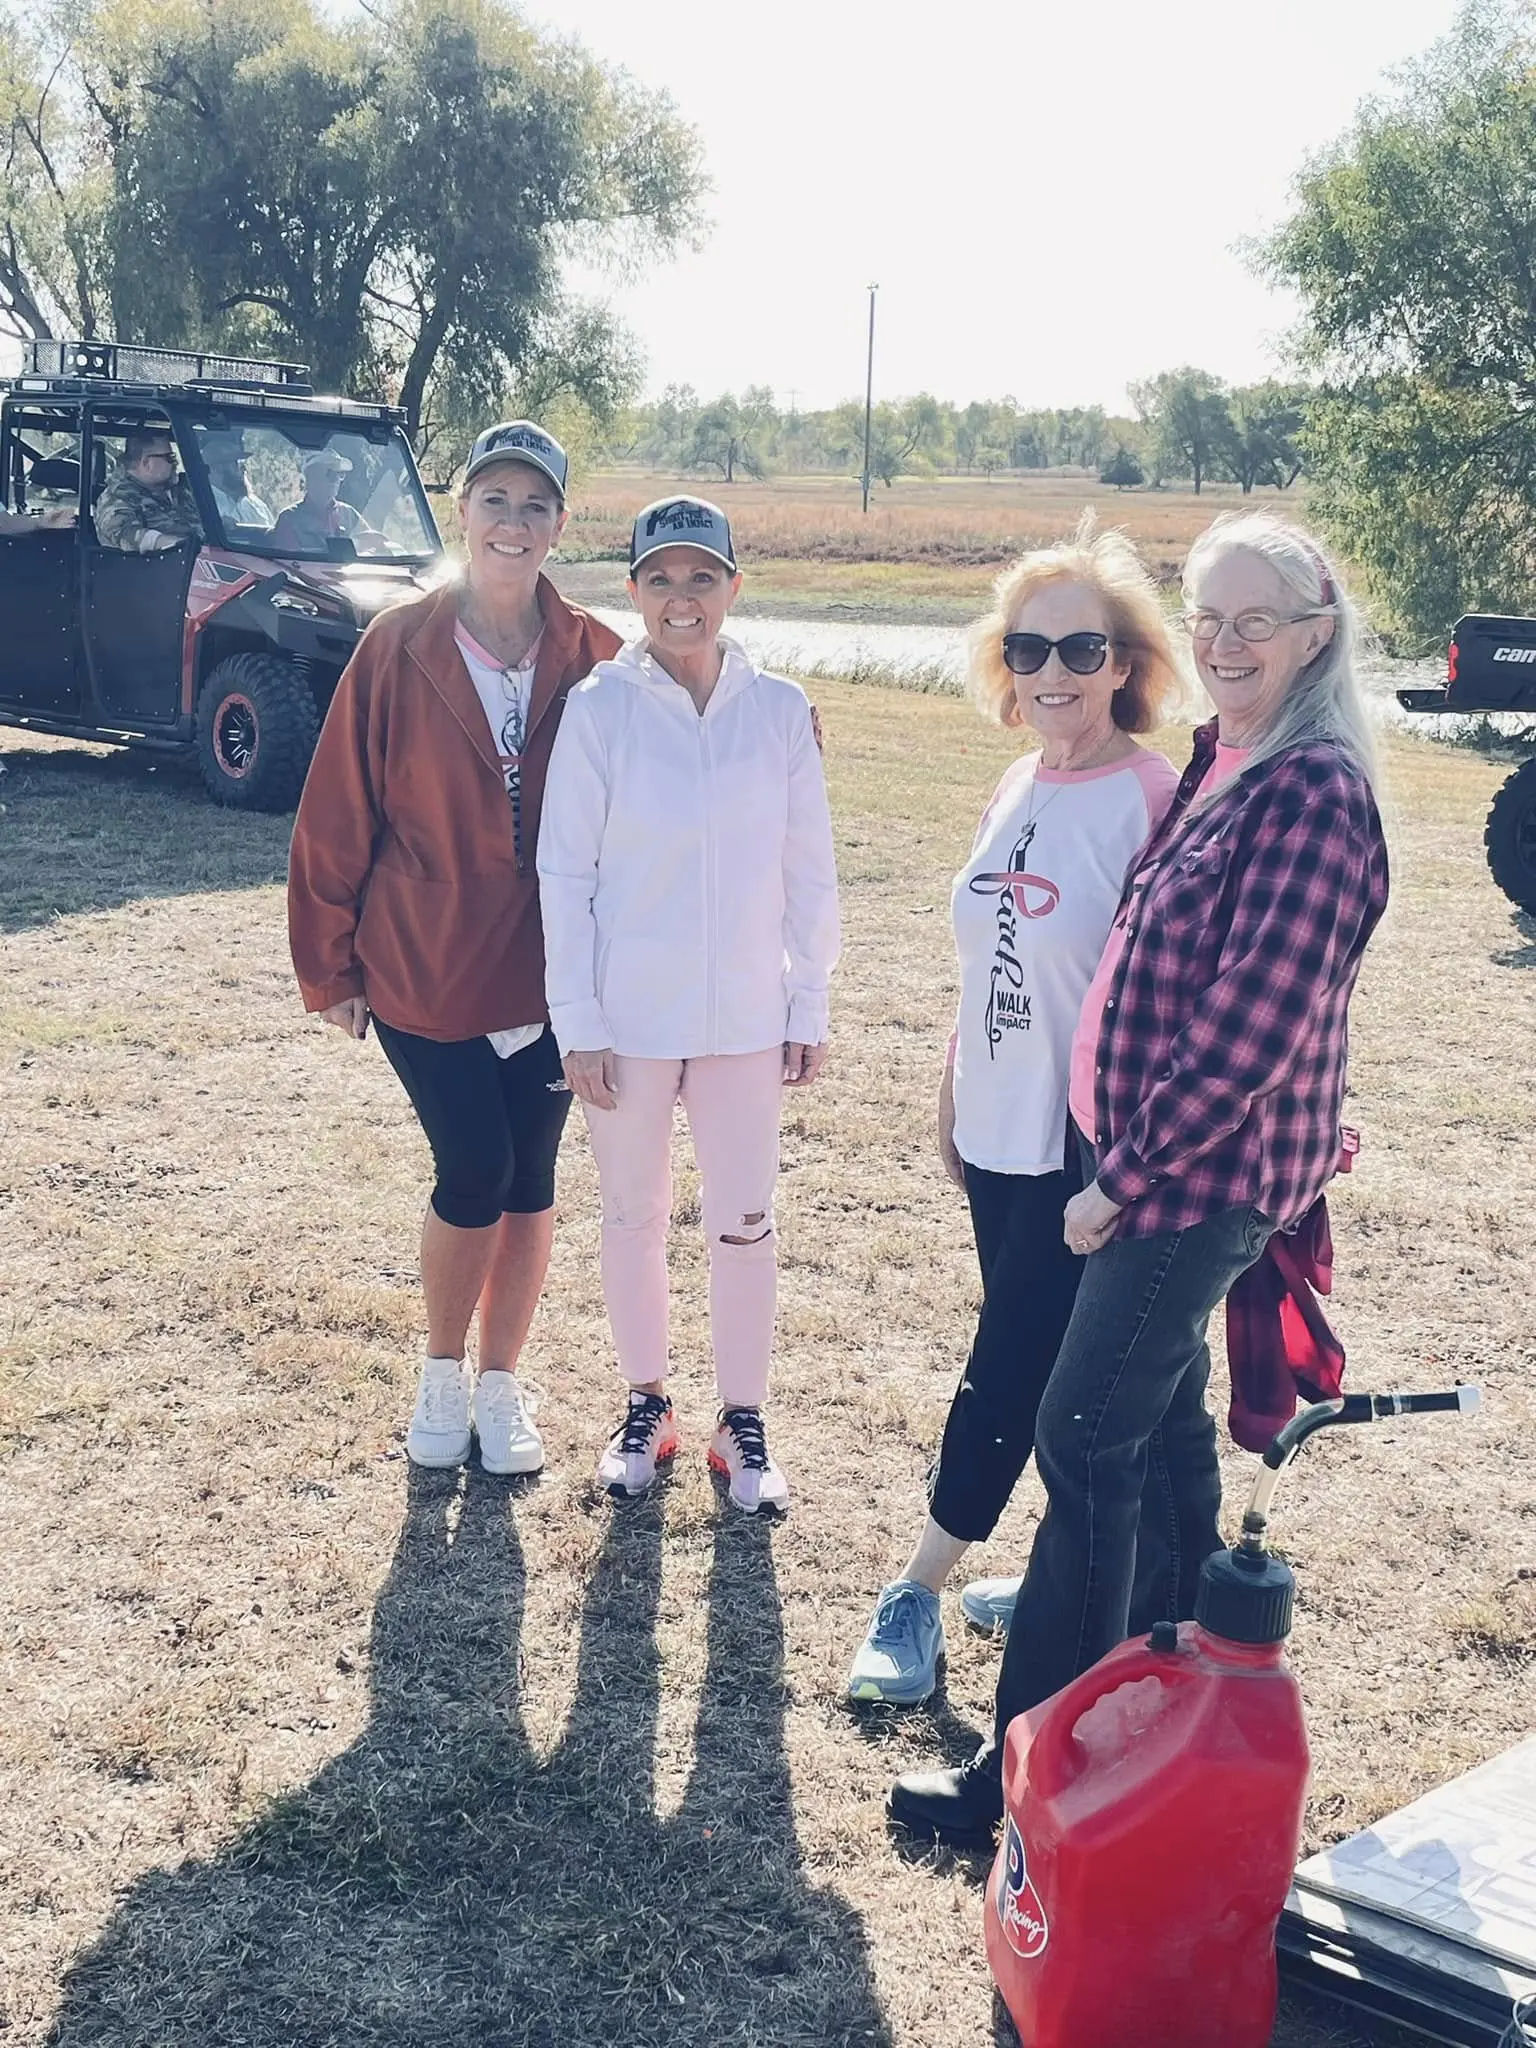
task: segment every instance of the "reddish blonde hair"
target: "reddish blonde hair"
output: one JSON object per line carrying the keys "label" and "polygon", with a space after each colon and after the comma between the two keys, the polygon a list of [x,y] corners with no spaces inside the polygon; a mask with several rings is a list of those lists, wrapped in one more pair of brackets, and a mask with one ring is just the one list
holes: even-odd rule
{"label": "reddish blonde hair", "polygon": [[1069,542],[1025,554],[998,577],[993,607],[967,634],[968,673],[971,693],[985,717],[1007,727],[1020,723],[1012,675],[1004,663],[1001,643],[1025,602],[1040,588],[1057,582],[1072,582],[1096,593],[1104,608],[1114,659],[1131,671],[1124,686],[1115,693],[1112,714],[1115,724],[1130,733],[1144,733],[1163,723],[1183,689],[1183,678],[1157,589],[1129,538],[1117,530],[1098,532],[1092,511],[1085,512]]}

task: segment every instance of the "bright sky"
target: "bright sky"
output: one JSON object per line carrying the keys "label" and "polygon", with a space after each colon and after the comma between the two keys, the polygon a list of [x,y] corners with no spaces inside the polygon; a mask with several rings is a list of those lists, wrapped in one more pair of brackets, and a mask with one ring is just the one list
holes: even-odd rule
{"label": "bright sky", "polygon": [[863,391],[868,283],[878,283],[875,388],[889,397],[925,390],[956,401],[1013,394],[1023,405],[1090,404],[1124,411],[1126,381],[1191,361],[1235,382],[1272,374],[1293,307],[1250,276],[1234,244],[1283,218],[1291,182],[1307,154],[1336,137],[1388,68],[1420,52],[1451,26],[1455,0],[1009,0],[756,0],[685,10],[614,0],[527,0],[529,14],[668,92],[701,133],[713,187],[706,245],[606,294],[646,347],[649,390],[690,382],[705,396],[757,382],[813,408]]}

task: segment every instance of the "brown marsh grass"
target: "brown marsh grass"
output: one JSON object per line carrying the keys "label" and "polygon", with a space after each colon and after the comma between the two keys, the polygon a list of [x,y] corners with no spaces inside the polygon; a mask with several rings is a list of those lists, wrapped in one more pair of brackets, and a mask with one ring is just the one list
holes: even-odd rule
{"label": "brown marsh grass", "polygon": [[[826,1081],[785,1113],[783,1314],[772,1428],[797,1494],[778,1530],[722,1520],[700,1451],[710,1412],[692,1173],[680,1165],[675,1262],[677,1391],[686,1444],[676,1480],[656,1502],[615,1518],[586,1484],[616,1399],[597,1281],[593,1173],[578,1126],[565,1147],[555,1272],[530,1348],[550,1463],[536,1485],[410,1474],[401,1449],[421,1331],[413,1261],[425,1152],[381,1056],[300,1019],[288,976],[281,892],[287,822],[217,813],[179,773],[65,744],[7,742],[11,772],[0,781],[0,1615],[0,2036],[21,2048],[390,2048],[460,2038],[508,2048],[973,2048],[1004,2040],[980,1960],[981,1862],[894,1849],[880,1807],[894,1770],[966,1752],[986,1718],[998,1654],[950,1614],[949,1684],[930,1712],[856,1717],[841,1699],[847,1658],[921,1510],[920,1477],[965,1349],[977,1288],[962,1208],[934,1161],[931,1100],[953,995],[947,883],[1008,748],[955,700],[821,684],[849,934]],[[1536,929],[1495,894],[1477,851],[1497,770],[1470,753],[1392,739],[1397,892],[1356,1003],[1352,1109],[1367,1150],[1337,1199],[1338,1321],[1361,1389],[1482,1381],[1485,1416],[1346,1432],[1313,1445],[1281,1494],[1276,1529],[1301,1578],[1295,1649],[1316,1754],[1308,1841],[1333,1840],[1513,1742],[1536,1724],[1529,1576],[1536,1567],[1531,1073],[1536,1070]],[[1276,2039],[1285,2048],[1354,2048],[1395,2039],[1288,1999]],[[1015,1566],[1040,1504],[1032,1475],[978,1569]],[[1229,1509],[1240,1504],[1254,1461],[1228,1451]]]}
{"label": "brown marsh grass", "polygon": [[719,502],[732,520],[738,554],[745,564],[789,560],[817,563],[901,563],[959,570],[997,567],[1028,548],[1054,541],[1070,532],[1085,509],[1092,509],[1102,525],[1122,526],[1143,550],[1158,580],[1171,584],[1193,537],[1221,510],[1246,502],[1300,512],[1301,491],[1260,493],[1245,502],[1235,487],[1219,486],[1204,490],[1118,491],[1089,475],[1044,474],[952,479],[901,478],[892,486],[874,485],[869,514],[861,512],[859,486],[847,478],[787,476],[728,484],[698,473],[683,478],[631,471],[592,474],[576,489],[563,552],[570,557],[619,557],[626,553],[633,514],[650,499],[678,489],[698,493]]}

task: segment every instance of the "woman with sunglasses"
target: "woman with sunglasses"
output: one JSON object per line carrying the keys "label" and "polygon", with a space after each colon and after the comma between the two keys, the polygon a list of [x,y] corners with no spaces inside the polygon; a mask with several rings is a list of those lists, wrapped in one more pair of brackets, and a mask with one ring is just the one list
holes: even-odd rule
{"label": "woman with sunglasses", "polygon": [[1075,1149],[1068,1144],[1068,1059],[1077,1017],[1110,928],[1127,866],[1171,801],[1178,776],[1168,762],[1133,738],[1159,723],[1178,680],[1157,591],[1127,540],[1085,524],[1071,545],[1026,556],[999,581],[996,609],[973,630],[969,649],[973,691],[984,713],[1007,727],[1029,729],[1037,744],[1002,777],[953,889],[952,914],[961,977],[958,1015],[940,1088],[938,1140],[944,1170],[969,1200],[984,1290],[979,1322],[928,1483],[929,1515],[900,1576],[884,1587],[847,1682],[853,1700],[915,1705],[933,1693],[944,1643],[939,1594],[968,1545],[990,1536],[1033,1449],[1036,1411],[1072,1308],[1082,1264],[1063,1244],[1063,1211],[1082,1183]]}
{"label": "woman with sunglasses", "polygon": [[[570,1103],[548,1017],[535,854],[541,804],[553,744],[570,689],[621,644],[608,627],[562,600],[542,569],[566,522],[567,458],[559,443],[530,421],[487,428],[469,454],[459,504],[466,553],[463,580],[382,613],[365,634],[334,693],[299,805],[290,859],[289,920],[292,955],[306,1008],[359,1040],[370,1024],[409,1098],[433,1153],[435,1181],[422,1228],[420,1266],[428,1332],[406,1452],[417,1466],[454,1467],[467,1461],[475,1433],[484,1470],[503,1475],[539,1470],[545,1453],[516,1374],[552,1250],[556,1156]],[[469,1326],[478,1313],[478,1370],[465,1358]]]}
{"label": "woman with sunglasses", "polygon": [[1002,1814],[1002,1742],[1010,1721],[1056,1692],[1130,1634],[1192,1615],[1202,1562],[1221,1546],[1215,1429],[1205,1404],[1208,1317],[1274,1232],[1300,1223],[1333,1173],[1340,1153],[1349,1003],[1366,945],[1387,904],[1388,862],[1374,794],[1376,746],[1355,665],[1356,617],[1334,568],[1308,536],[1270,515],[1226,515],[1197,540],[1184,570],[1187,613],[1199,675],[1219,715],[1201,730],[1169,813],[1133,866],[1071,1050],[1070,1105],[1084,1142],[1088,1185],[1066,1205],[1065,1242],[1086,1263],[1068,1326],[1039,1410],[1035,1454],[1048,1499],[1012,1613],[998,1691],[994,1737],[965,1768],[898,1779],[889,1811],[905,1827],[959,1842],[988,1836]]}

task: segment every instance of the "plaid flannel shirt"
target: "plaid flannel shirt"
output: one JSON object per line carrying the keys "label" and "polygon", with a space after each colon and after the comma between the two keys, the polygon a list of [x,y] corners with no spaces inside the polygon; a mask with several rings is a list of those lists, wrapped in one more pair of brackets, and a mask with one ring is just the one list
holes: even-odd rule
{"label": "plaid flannel shirt", "polygon": [[1135,1237],[1182,1229],[1229,1208],[1254,1205],[1283,1229],[1303,1217],[1338,1166],[1347,1048],[1347,1009],[1366,943],[1384,911],[1388,892],[1387,854],[1377,810],[1365,778],[1336,747],[1315,742],[1272,757],[1241,773],[1191,821],[1183,817],[1215,755],[1215,723],[1197,730],[1194,754],[1169,813],[1132,868],[1116,921],[1127,925],[1126,944],[1106,1002],[1097,1050],[1095,1088],[1098,1184],[1125,1211],[1119,1230]]}

